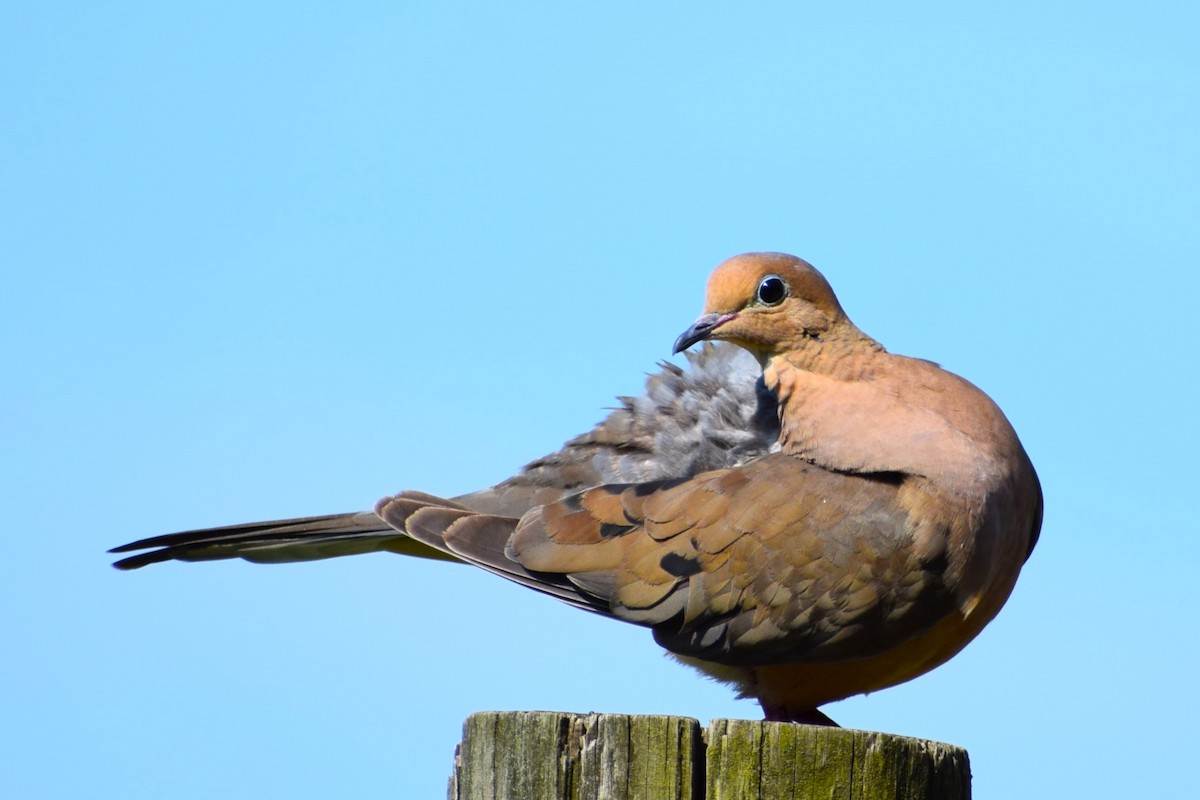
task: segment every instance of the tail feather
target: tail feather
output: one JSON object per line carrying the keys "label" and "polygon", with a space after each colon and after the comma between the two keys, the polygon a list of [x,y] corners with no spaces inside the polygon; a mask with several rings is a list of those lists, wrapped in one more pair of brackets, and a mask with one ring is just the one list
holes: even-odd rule
{"label": "tail feather", "polygon": [[114,548],[108,552],[119,553],[149,550],[120,560],[113,565],[118,569],[129,570],[169,560],[196,561],[239,558],[258,563],[286,563],[381,551],[401,552],[407,555],[443,560],[461,561],[450,554],[415,541],[392,528],[370,511],[244,524],[186,531],[147,538]]}

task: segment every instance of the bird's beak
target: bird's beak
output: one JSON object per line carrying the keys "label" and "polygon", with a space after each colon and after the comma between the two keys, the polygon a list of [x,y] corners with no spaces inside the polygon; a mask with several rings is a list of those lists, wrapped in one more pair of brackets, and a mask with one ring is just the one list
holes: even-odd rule
{"label": "bird's beak", "polygon": [[715,329],[737,317],[737,313],[710,313],[701,315],[693,324],[678,337],[674,344],[673,353],[677,354],[696,343],[709,338]]}

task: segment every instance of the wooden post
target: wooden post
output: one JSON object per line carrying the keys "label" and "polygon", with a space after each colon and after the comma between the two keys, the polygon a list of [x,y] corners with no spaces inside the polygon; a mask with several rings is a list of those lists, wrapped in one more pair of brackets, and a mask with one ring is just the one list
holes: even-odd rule
{"label": "wooden post", "polygon": [[790,800],[828,800],[834,798],[854,800],[970,800],[970,774],[967,752],[961,748],[933,741],[872,732],[786,723],[719,719],[712,721],[707,731],[707,800],[765,800],[784,797]]}
{"label": "wooden post", "polygon": [[464,725],[464,738],[457,751],[448,797],[455,800],[970,800],[970,774],[966,750],[937,742],[878,733],[783,723],[717,719],[704,731],[697,720],[679,717],[527,712],[484,712],[471,715]]}

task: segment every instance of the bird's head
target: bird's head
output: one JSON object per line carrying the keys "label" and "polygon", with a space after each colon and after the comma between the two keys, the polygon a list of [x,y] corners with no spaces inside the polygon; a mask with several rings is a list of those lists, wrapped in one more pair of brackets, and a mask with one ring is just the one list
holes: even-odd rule
{"label": "bird's head", "polygon": [[709,278],[704,313],[675,341],[674,352],[678,353],[695,343],[705,340],[725,340],[743,347],[764,363],[773,356],[818,345],[827,338],[857,338],[862,336],[845,315],[829,283],[813,266],[794,256],[778,253],[750,253],[733,257],[718,266]]}

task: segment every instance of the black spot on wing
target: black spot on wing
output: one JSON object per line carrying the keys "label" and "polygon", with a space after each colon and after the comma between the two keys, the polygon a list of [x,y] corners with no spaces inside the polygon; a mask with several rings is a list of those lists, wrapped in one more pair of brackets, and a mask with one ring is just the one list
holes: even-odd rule
{"label": "black spot on wing", "polygon": [[601,537],[606,539],[624,535],[636,527],[632,525],[623,525],[611,523],[602,523],[600,527],[600,533]]}
{"label": "black spot on wing", "polygon": [[699,573],[702,569],[698,559],[688,557],[675,553],[667,553],[660,561],[661,568],[670,574],[680,578],[686,578]]}

